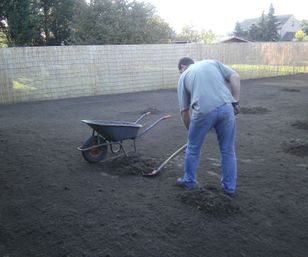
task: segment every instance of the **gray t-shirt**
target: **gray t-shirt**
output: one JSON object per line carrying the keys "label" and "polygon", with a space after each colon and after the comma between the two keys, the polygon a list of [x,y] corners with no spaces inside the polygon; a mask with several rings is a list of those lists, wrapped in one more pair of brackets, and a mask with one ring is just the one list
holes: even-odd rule
{"label": "gray t-shirt", "polygon": [[191,65],[184,71],[181,76],[178,83],[178,96],[180,111],[188,110],[190,106],[193,110],[192,113],[193,117],[195,117],[199,114],[205,114],[224,104],[235,102],[235,101],[227,84],[231,76],[235,71],[220,62],[216,60],[205,60]]}

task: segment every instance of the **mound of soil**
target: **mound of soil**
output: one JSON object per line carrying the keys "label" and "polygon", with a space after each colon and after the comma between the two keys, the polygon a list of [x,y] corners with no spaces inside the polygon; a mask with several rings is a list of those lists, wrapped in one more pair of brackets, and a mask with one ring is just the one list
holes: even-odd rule
{"label": "mound of soil", "polygon": [[285,152],[288,153],[301,157],[303,157],[308,156],[308,144],[296,144],[294,145],[290,145],[286,147]]}
{"label": "mound of soil", "polygon": [[289,88],[282,88],[282,91],[291,92],[300,92],[300,90],[299,89]]}
{"label": "mound of soil", "polygon": [[297,156],[302,157],[308,156],[308,143],[305,142],[305,140],[299,139],[292,139],[294,140],[286,141],[284,142],[282,147],[283,147],[284,152],[290,154]]}
{"label": "mound of soil", "polygon": [[180,196],[181,201],[186,204],[190,205],[203,212],[209,215],[220,217],[227,216],[233,214],[240,213],[240,207],[234,199],[227,195],[222,192],[222,190],[214,185],[207,185],[206,187],[193,190],[188,190],[182,194]]}
{"label": "mound of soil", "polygon": [[296,122],[292,123],[292,126],[296,128],[301,129],[308,130],[308,122],[306,121],[294,121]]}

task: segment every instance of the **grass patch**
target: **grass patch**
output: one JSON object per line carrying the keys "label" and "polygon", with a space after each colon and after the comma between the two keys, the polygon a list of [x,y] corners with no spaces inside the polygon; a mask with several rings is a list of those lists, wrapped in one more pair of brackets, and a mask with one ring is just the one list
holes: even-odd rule
{"label": "grass patch", "polygon": [[228,65],[235,70],[240,74],[255,74],[259,77],[277,76],[281,76],[294,74],[303,73],[308,73],[308,66],[290,66],[270,65],[260,65],[240,64],[230,64],[232,65]]}

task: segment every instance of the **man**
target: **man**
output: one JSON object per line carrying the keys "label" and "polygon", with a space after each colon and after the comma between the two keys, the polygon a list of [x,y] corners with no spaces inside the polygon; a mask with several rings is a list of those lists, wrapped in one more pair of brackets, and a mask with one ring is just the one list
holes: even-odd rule
{"label": "man", "polygon": [[189,57],[183,57],[178,64],[178,68],[181,74],[178,84],[178,97],[182,120],[185,126],[188,130],[188,139],[185,157],[184,172],[184,177],[177,180],[176,185],[191,189],[197,187],[197,177],[196,175],[199,164],[201,148],[205,138],[209,131],[213,128],[215,129],[220,150],[221,156],[221,166],[222,170],[221,179],[221,185],[224,192],[233,197],[236,190],[237,168],[235,149],[236,125],[235,116],[240,95],[240,77],[235,71],[218,61],[214,60],[206,60],[196,63]]}

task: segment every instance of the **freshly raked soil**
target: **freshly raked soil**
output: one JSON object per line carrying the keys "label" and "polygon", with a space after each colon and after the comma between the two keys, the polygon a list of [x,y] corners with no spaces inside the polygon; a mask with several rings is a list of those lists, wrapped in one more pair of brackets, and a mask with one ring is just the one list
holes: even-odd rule
{"label": "freshly raked soil", "polygon": [[[308,252],[308,132],[308,75],[291,76],[242,81],[241,112],[237,117],[238,188],[236,197],[232,199],[222,194],[219,187],[220,175],[220,162],[215,132],[209,134],[204,145],[198,175],[200,188],[191,192],[174,186],[175,179],[183,174],[183,153],[173,159],[157,177],[147,178],[141,175],[150,172],[186,142],[186,132],[180,118],[177,100],[176,89],[114,95],[26,103],[0,106],[0,257],[206,257],[305,257]],[[91,134],[91,129],[79,120],[88,119],[134,121],[143,113],[149,111],[153,113],[140,122],[145,128],[164,115],[171,114],[172,118],[163,121],[136,141],[137,152],[133,154],[131,141],[124,141],[129,157],[108,152],[108,160],[94,164],[87,163],[77,149]]]}

